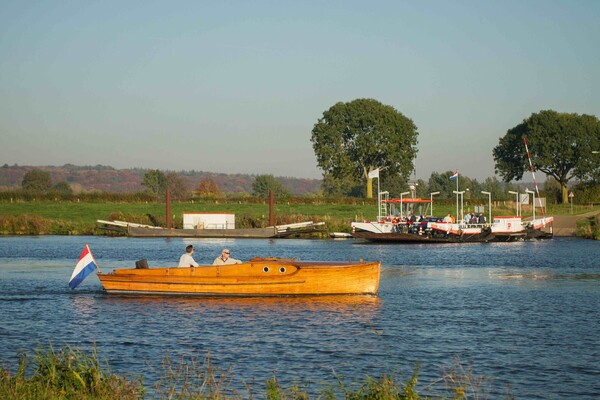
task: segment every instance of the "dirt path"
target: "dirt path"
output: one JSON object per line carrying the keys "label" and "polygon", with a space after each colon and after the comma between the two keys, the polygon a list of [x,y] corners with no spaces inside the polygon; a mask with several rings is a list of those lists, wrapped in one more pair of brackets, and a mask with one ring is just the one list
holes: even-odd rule
{"label": "dirt path", "polygon": [[591,212],[574,216],[554,216],[553,228],[553,232],[555,236],[574,236],[576,229],[576,222],[579,220],[596,215],[600,214],[600,211],[593,211]]}

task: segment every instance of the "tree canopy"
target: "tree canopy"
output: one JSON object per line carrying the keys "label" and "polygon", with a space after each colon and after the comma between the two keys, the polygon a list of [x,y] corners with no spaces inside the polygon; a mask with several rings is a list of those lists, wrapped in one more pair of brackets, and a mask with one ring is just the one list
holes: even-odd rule
{"label": "tree canopy", "polygon": [[253,195],[262,198],[269,198],[269,191],[273,191],[274,197],[279,198],[284,198],[289,196],[288,192],[279,181],[277,181],[273,175],[258,175],[254,181],[252,185]]}
{"label": "tree canopy", "polygon": [[25,173],[23,177],[21,185],[24,190],[28,190],[34,192],[47,192],[52,186],[52,180],[50,172],[45,171],[38,169],[33,169]]}
{"label": "tree canopy", "polygon": [[188,197],[190,193],[189,192],[188,184],[186,178],[174,172],[171,172],[166,175],[167,186],[170,190],[172,196],[176,199],[184,199]]}
{"label": "tree canopy", "polygon": [[380,168],[380,175],[401,177],[405,183],[414,168],[413,162],[417,152],[417,128],[411,120],[390,106],[381,103],[373,99],[357,99],[347,103],[339,102],[327,110],[314,126],[311,139],[319,167],[324,171],[324,181],[329,184],[323,188],[327,192],[330,188],[343,189],[348,194],[358,185],[367,180],[367,196],[372,195],[370,172]]}
{"label": "tree canopy", "polygon": [[166,189],[168,185],[168,181],[166,176],[162,171],[155,169],[157,170],[150,170],[145,174],[141,183],[142,185],[147,187],[149,192],[157,196],[166,193]]}
{"label": "tree canopy", "polygon": [[218,185],[210,178],[206,178],[199,182],[195,189],[197,194],[202,197],[213,197],[217,198],[222,197],[222,193]]}
{"label": "tree canopy", "polygon": [[568,203],[568,182],[575,178],[582,180],[597,180],[600,173],[599,155],[592,152],[600,149],[600,122],[595,116],[566,113],[561,113],[551,110],[544,110],[533,114],[518,125],[508,130],[505,136],[499,139],[499,145],[493,149],[496,172],[500,174],[504,181],[520,180],[525,172],[530,170],[529,162],[525,148],[523,138],[526,137],[532,160],[533,168],[555,178],[562,188],[562,203]]}

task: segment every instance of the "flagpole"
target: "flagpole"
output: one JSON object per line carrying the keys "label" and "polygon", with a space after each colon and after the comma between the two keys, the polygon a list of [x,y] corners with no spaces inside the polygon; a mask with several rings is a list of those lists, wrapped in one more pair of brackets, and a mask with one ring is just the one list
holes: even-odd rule
{"label": "flagpole", "polygon": [[456,219],[457,224],[459,220],[458,207],[458,198],[459,194],[458,193],[459,189],[459,185],[458,180],[459,182],[459,175],[457,171],[456,182]]}
{"label": "flagpole", "polygon": [[94,256],[93,255],[93,254],[89,248],[88,243],[86,243],[86,247],[91,256],[93,260],[96,265],[96,267],[99,273],[101,273],[100,268],[99,270],[99,266]]}
{"label": "flagpole", "polygon": [[[532,174],[535,187],[537,193],[538,199],[542,214],[543,220],[544,223],[545,221],[545,213],[544,209],[540,195],[537,183],[535,176],[534,169],[532,163],[530,154],[525,136],[523,136],[523,138],[527,154],[531,172]],[[533,204],[534,213],[535,215],[535,199],[533,199],[532,206]],[[532,222],[535,224],[535,221]]]}

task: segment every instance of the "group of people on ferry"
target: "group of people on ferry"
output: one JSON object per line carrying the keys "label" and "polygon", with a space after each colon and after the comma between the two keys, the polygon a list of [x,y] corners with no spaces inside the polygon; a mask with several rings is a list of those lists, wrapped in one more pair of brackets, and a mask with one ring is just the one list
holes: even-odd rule
{"label": "group of people on ferry", "polygon": [[[407,215],[402,217],[402,218],[398,216],[391,218],[391,222],[395,224],[401,223],[405,223],[408,225],[421,222],[426,221],[426,217],[413,214],[407,214]],[[486,223],[486,217],[481,213],[466,213],[463,220],[464,223],[473,225],[474,224],[480,224],[482,225]],[[456,217],[449,213],[442,219],[438,219],[437,222],[452,223],[456,223]],[[385,219],[390,221],[390,217]]]}

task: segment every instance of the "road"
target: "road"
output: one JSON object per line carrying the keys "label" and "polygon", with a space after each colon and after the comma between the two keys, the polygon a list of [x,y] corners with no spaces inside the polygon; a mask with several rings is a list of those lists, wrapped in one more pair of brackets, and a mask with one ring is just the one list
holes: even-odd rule
{"label": "road", "polygon": [[576,229],[576,224],[577,220],[584,219],[596,215],[600,214],[600,211],[593,211],[588,213],[572,216],[554,216],[553,229],[554,236],[574,236]]}

